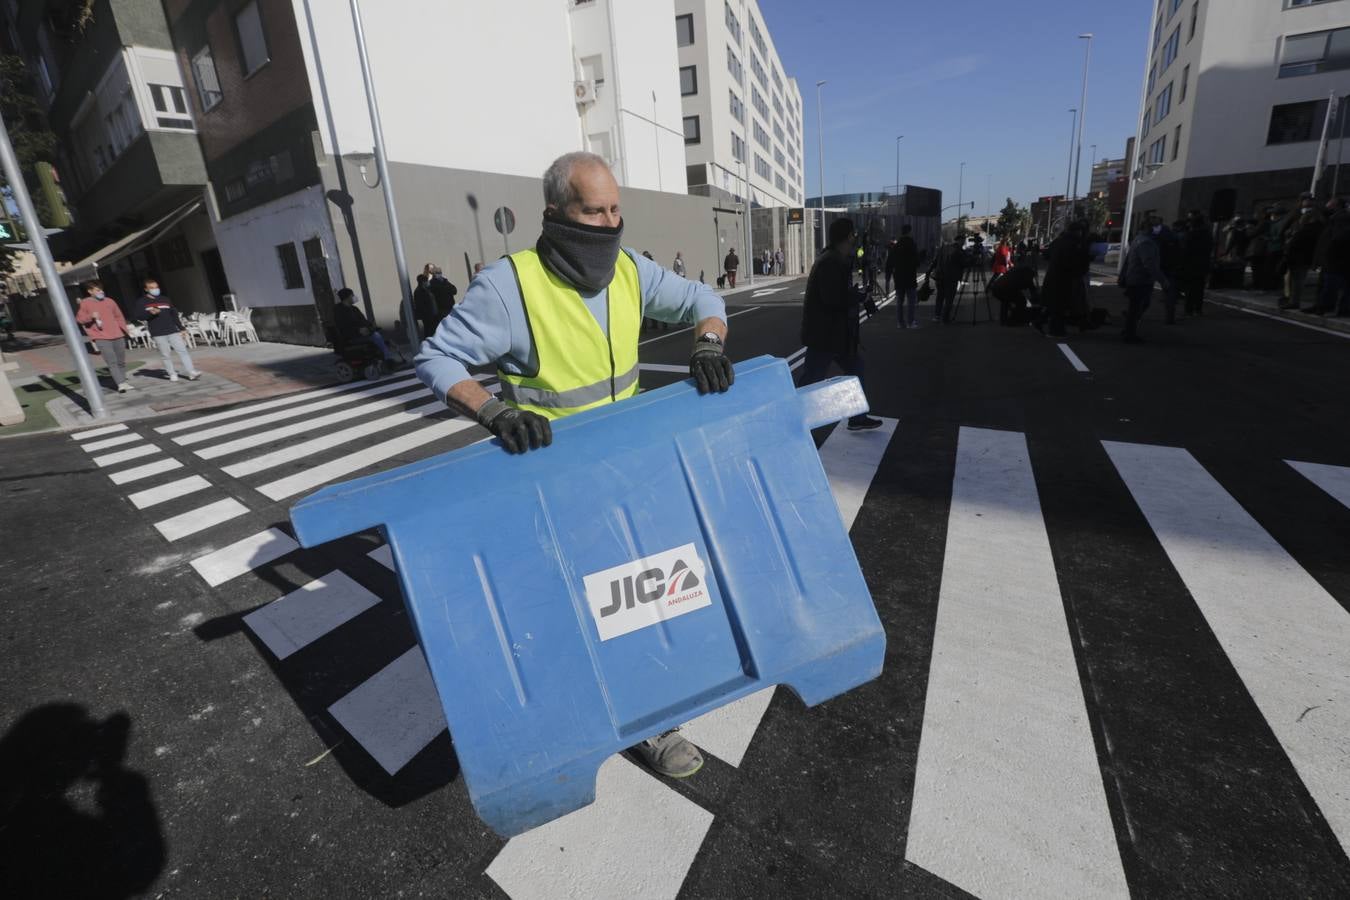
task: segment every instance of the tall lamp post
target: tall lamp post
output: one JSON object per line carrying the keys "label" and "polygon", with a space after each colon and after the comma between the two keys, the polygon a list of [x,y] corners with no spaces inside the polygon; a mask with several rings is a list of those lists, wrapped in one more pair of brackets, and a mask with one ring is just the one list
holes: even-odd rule
{"label": "tall lamp post", "polygon": [[896,187],[895,189],[897,197],[901,192],[900,185],[900,143],[904,137],[903,135],[896,137]]}
{"label": "tall lamp post", "polygon": [[1088,75],[1093,34],[1087,33],[1078,35],[1080,40],[1086,40],[1082,82],[1082,88],[1077,126],[1077,140],[1076,159],[1073,189],[1074,212],[1077,212],[1078,191],[1081,173],[1081,154],[1087,106]]}
{"label": "tall lamp post", "polygon": [[824,205],[825,189],[823,158],[823,116],[821,102],[821,87],[828,82],[822,79],[816,83],[817,91],[818,133],[818,152],[821,220],[821,250],[825,249],[827,240],[825,224],[825,209]]}
{"label": "tall lamp post", "polygon": [[963,185],[964,175],[964,169],[966,166],[966,162],[960,162],[960,168],[958,194],[958,217],[956,230],[959,236],[963,230],[961,222],[960,210],[964,209]]}
{"label": "tall lamp post", "polygon": [[1071,187],[1073,176],[1073,163],[1074,145],[1077,128],[1077,108],[1072,108],[1068,111],[1072,114],[1069,148],[1068,168],[1066,176],[1066,186],[1064,194],[1066,202],[1070,199]]}

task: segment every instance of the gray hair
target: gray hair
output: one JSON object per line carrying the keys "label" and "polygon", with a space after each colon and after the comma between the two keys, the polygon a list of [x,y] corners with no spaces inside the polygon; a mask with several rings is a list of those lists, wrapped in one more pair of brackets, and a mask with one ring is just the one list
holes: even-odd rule
{"label": "gray hair", "polygon": [[608,164],[604,158],[594,153],[582,151],[576,151],[565,154],[554,161],[543,175],[543,187],[545,204],[562,210],[579,199],[571,180],[573,170],[579,164],[599,165],[608,169]]}

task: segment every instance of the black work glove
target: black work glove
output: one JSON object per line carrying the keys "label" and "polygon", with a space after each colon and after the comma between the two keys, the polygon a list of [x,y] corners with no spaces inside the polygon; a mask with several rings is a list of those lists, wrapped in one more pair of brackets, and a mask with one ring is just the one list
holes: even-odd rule
{"label": "black work glove", "polygon": [[552,441],[551,425],[548,419],[532,412],[515,409],[495,397],[487,402],[477,411],[476,418],[498,438],[509,453],[518,454],[534,449],[550,446]]}
{"label": "black work glove", "polygon": [[701,338],[695,345],[690,361],[690,375],[695,380],[699,395],[705,395],[712,392],[725,393],[734,382],[734,372],[731,362],[726,357],[721,343]]}

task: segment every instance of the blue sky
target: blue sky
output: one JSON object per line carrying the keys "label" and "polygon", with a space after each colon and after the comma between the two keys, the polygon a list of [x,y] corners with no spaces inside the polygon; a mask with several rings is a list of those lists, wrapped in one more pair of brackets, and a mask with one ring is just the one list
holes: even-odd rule
{"label": "blue sky", "polygon": [[1150,0],[949,0],[930,4],[911,0],[857,0],[847,3],[760,0],[786,74],[796,78],[803,95],[806,195],[818,194],[816,80],[827,80],[823,93],[826,193],[876,191],[895,183],[896,136],[905,135],[900,145],[900,181],[943,190],[945,204],[956,203],[960,165],[965,160],[965,199],[976,201],[976,214],[983,212],[992,174],[992,205],[998,208],[1009,195],[1022,204],[1043,195],[1063,193],[1066,184],[1072,108],[1079,106],[1084,45],[1077,34],[1094,32],[1083,154],[1083,190],[1088,182],[1090,145],[1098,144],[1097,157],[1121,158],[1138,110],[1151,8]]}

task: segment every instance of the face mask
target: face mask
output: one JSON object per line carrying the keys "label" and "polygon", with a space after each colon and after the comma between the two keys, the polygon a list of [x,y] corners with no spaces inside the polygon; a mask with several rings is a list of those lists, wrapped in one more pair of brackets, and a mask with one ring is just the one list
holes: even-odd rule
{"label": "face mask", "polygon": [[161,289],[155,288],[148,291],[148,296],[155,298],[159,297],[161,294]]}
{"label": "face mask", "polygon": [[1162,226],[1154,226],[1152,229],[1152,233],[1155,235],[1159,235],[1162,230]]}
{"label": "face mask", "polygon": [[105,298],[105,293],[102,291],[95,291],[93,295],[95,299],[99,299],[100,300]]}
{"label": "face mask", "polygon": [[616,229],[580,224],[546,213],[536,249],[544,263],[554,272],[584,292],[594,293],[608,286],[613,277],[618,257],[623,227],[622,220]]}

